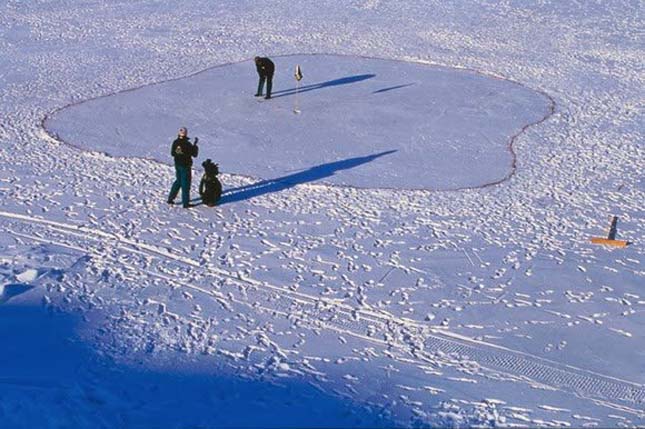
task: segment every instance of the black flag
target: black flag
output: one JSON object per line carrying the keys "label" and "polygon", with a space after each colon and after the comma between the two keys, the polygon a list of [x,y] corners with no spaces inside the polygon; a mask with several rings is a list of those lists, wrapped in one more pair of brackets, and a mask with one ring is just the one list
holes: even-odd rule
{"label": "black flag", "polygon": [[296,80],[299,81],[303,78],[302,72],[300,66],[301,65],[296,65],[295,72],[294,77],[295,75]]}

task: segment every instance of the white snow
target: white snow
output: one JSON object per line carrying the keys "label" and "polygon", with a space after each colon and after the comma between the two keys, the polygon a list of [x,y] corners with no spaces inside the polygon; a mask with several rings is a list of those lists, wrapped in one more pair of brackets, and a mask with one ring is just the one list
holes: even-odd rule
{"label": "white snow", "polygon": [[[643,219],[643,6],[637,2],[517,2],[361,1],[276,2],[120,1],[84,3],[62,0],[55,2],[3,2],[0,6],[0,419],[2,427],[192,427],[631,426],[645,426]],[[174,174],[169,157],[170,142],[181,125],[200,138],[201,152],[193,170],[196,183],[205,157],[220,162],[226,193],[221,207],[183,209],[164,203]],[[258,101],[252,96],[258,82],[250,58],[265,54],[276,60],[275,99]],[[632,242],[624,249],[591,245],[589,237],[605,235],[609,215],[618,215],[618,238]],[[292,68],[299,62],[306,77],[296,106]]]}
{"label": "white snow", "polygon": [[21,273],[16,276],[16,279],[21,282],[31,282],[37,279],[39,274],[38,270],[32,269],[27,269]]}

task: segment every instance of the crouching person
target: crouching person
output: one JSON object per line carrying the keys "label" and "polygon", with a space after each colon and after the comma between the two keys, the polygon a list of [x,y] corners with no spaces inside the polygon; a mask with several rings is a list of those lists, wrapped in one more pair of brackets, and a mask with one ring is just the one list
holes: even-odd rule
{"label": "crouching person", "polygon": [[220,198],[222,193],[222,186],[217,176],[219,172],[218,164],[215,164],[208,158],[202,165],[204,169],[204,173],[199,186],[199,192],[203,203],[208,206],[211,207],[216,205]]}

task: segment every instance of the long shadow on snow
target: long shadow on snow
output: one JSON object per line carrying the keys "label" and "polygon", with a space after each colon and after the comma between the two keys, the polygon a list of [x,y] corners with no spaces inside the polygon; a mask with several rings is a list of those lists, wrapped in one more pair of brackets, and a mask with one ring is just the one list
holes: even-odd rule
{"label": "long shadow on snow", "polygon": [[378,90],[372,92],[372,94],[377,94],[386,92],[411,86],[415,85],[413,84],[415,83],[411,83],[407,84],[403,84],[385,88]]}
{"label": "long shadow on snow", "polygon": [[362,75],[358,75],[341,78],[320,83],[312,84],[300,87],[299,89],[293,88],[286,90],[274,91],[271,97],[276,98],[283,97],[296,94],[335,86],[349,84],[358,82],[372,78],[376,76],[375,74],[364,74]]}
{"label": "long shadow on snow", "polygon": [[334,175],[337,171],[350,169],[372,161],[380,157],[394,153],[397,150],[390,150],[372,155],[347,159],[319,165],[300,172],[274,179],[265,180],[241,187],[226,190],[218,203],[218,205],[241,201],[267,194],[281,191],[292,187],[299,184],[311,182],[326,178]]}
{"label": "long shadow on snow", "polygon": [[[136,362],[125,366],[96,351],[77,334],[83,318],[106,317],[89,312],[69,314],[37,307],[4,304],[0,306],[0,417],[1,427],[28,428],[71,427],[78,428],[189,428],[254,427],[270,428],[299,427],[394,427],[393,421],[352,401],[328,395],[313,387],[304,380],[281,379],[279,384],[269,381],[244,379],[217,364],[222,358],[205,355],[206,363],[186,369],[161,370],[146,366],[149,355],[141,351]],[[180,358],[184,362],[197,359],[181,353],[165,357],[173,368],[182,368],[177,363]]]}

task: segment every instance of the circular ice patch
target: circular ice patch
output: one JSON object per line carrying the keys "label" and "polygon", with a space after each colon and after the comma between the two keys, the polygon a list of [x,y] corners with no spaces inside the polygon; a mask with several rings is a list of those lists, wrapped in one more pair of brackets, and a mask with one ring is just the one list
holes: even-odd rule
{"label": "circular ice patch", "polygon": [[[222,171],[293,184],[321,181],[333,184],[372,188],[453,189],[481,186],[501,180],[510,174],[514,161],[510,146],[511,139],[529,124],[542,120],[551,110],[551,102],[547,97],[516,83],[490,77],[471,71],[408,62],[333,55],[297,55],[272,58],[276,65],[272,101],[253,97],[257,87],[257,76],[252,60],[219,66],[187,77],[146,86],[69,106],[57,112],[45,122],[47,129],[71,144],[117,156],[153,158],[171,164],[170,145],[180,125],[188,127],[190,136],[200,138],[200,156],[195,167],[206,157],[218,162]],[[298,90],[293,74],[296,64],[300,64],[304,77]]]}

